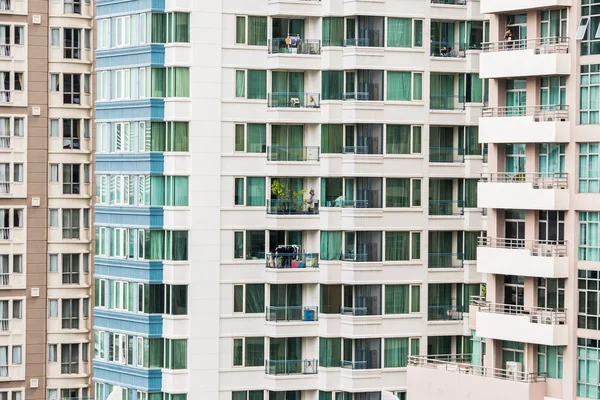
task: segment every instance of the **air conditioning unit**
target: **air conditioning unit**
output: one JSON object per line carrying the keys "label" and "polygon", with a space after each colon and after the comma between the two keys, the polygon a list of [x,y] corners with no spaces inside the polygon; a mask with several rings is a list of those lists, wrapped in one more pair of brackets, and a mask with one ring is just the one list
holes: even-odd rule
{"label": "air conditioning unit", "polygon": [[507,378],[511,380],[523,380],[522,366],[523,368],[522,363],[518,362],[507,362],[506,365],[507,374]]}

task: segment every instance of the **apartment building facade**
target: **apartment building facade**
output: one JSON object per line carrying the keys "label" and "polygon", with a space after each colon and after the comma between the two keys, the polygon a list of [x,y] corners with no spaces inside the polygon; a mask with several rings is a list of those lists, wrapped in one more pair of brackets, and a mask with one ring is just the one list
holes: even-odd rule
{"label": "apartment building facade", "polygon": [[89,346],[91,337],[91,228],[91,147],[92,113],[91,77],[94,54],[92,50],[93,4],[89,1],[69,0],[52,2],[4,0],[0,2],[0,67],[2,78],[0,93],[0,152],[2,176],[0,200],[2,219],[0,242],[0,399],[36,399],[87,398],[91,396],[91,363]]}
{"label": "apartment building facade", "polygon": [[[486,297],[471,299],[470,326],[479,343],[471,354],[442,358],[431,355],[411,359],[409,369],[409,390],[414,400],[443,396],[448,399],[478,398],[571,399],[598,398],[597,276],[598,272],[597,241],[598,190],[595,181],[599,169],[596,163],[597,131],[598,28],[597,4],[592,1],[573,2],[496,2],[481,0],[481,11],[490,15],[490,43],[484,43],[480,61],[480,76],[490,79],[490,107],[483,110],[479,129],[480,141],[489,145],[489,173],[483,175],[478,185],[479,206],[488,208],[488,233],[478,244],[478,272],[486,274]],[[513,40],[505,40],[509,29]]]}
{"label": "apartment building facade", "polygon": [[470,352],[474,343],[469,326],[469,298],[481,295],[482,274],[477,271],[477,242],[487,229],[487,215],[477,203],[479,174],[487,172],[487,147],[479,141],[478,122],[490,89],[479,75],[481,43],[488,40],[489,23],[476,2],[298,0],[134,1],[96,0],[96,175],[95,233],[94,382],[96,399],[345,400],[379,400],[388,395],[406,399],[408,356]]}

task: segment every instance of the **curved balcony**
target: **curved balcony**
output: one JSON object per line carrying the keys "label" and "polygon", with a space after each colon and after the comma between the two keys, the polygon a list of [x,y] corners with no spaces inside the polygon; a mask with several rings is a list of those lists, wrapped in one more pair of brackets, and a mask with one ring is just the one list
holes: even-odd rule
{"label": "curved balcony", "polygon": [[477,271],[481,273],[487,273],[507,275],[517,275],[531,277],[556,278],[567,278],[569,269],[569,259],[567,255],[567,246],[566,241],[548,241],[502,238],[480,237],[477,251]]}
{"label": "curved balcony", "polygon": [[553,346],[566,346],[568,342],[568,334],[566,309],[552,309],[536,307],[516,305],[499,304],[488,302],[483,302],[475,299],[470,305],[476,309],[475,323],[477,336],[501,340],[522,342]]}
{"label": "curved balcony", "polygon": [[569,109],[567,105],[538,105],[534,106],[515,106],[488,108],[483,108],[481,117],[479,121],[479,139],[481,143],[566,143],[570,141]]}
{"label": "curved balcony", "polygon": [[538,210],[567,210],[569,206],[568,173],[523,173],[502,172],[498,173],[482,173],[478,186],[478,206],[482,208]]}
{"label": "curved balcony", "polygon": [[[571,74],[571,66],[569,50],[569,37],[548,37],[507,41],[487,42],[483,44],[483,51],[480,57],[480,78],[506,78],[567,75]],[[518,69],[506,67],[519,65]]]}

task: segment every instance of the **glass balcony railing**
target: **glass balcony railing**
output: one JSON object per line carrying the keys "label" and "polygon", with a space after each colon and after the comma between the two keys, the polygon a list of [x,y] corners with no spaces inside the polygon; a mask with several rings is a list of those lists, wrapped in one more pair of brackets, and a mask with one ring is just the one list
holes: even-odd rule
{"label": "glass balcony railing", "polygon": [[464,58],[466,55],[465,51],[466,47],[465,43],[452,42],[442,41],[432,41],[430,51],[432,57],[437,57],[460,58]]}
{"label": "glass balcony railing", "polygon": [[363,370],[367,369],[368,365],[367,361],[353,361],[341,360],[341,367],[346,369],[359,370]]}
{"label": "glass balcony railing", "polygon": [[271,199],[267,201],[267,214],[276,215],[319,215],[319,199],[312,199],[312,203],[302,199],[295,200],[293,199]]}
{"label": "glass balcony railing", "polygon": [[485,52],[494,52],[520,50],[525,50],[529,49],[533,50],[535,55],[559,53],[569,53],[569,37],[548,37],[546,38],[537,38],[513,40],[507,40],[492,42],[486,42],[482,43],[482,50]]}
{"label": "glass balcony railing", "polygon": [[511,183],[525,183],[530,184],[535,189],[568,189],[568,173],[532,173],[510,172],[500,172],[498,173],[481,173],[480,182]]}
{"label": "glass balcony railing", "polygon": [[319,268],[319,253],[267,253],[266,258],[266,268],[279,269],[293,269],[297,268],[301,269],[306,268]]}
{"label": "glass balcony railing", "polygon": [[464,255],[461,253],[428,253],[428,268],[463,268],[464,264]]}
{"label": "glass balcony railing", "polygon": [[273,322],[301,321],[308,322],[313,322],[318,321],[318,306],[266,306],[266,320]]}
{"label": "glass balcony railing", "polygon": [[320,146],[284,146],[276,145],[267,147],[267,157],[268,161],[294,162],[315,161],[319,161],[320,157]]}
{"label": "glass balcony railing", "polygon": [[458,321],[463,320],[464,307],[459,305],[429,305],[428,308],[428,321]]}
{"label": "glass balcony railing", "polygon": [[289,54],[312,55],[317,55],[321,54],[321,41],[312,39],[302,39],[295,37],[290,37],[286,38],[277,38],[269,39],[268,44],[268,48],[269,54]]}
{"label": "glass balcony railing", "polygon": [[471,305],[476,307],[478,312],[519,316],[524,316],[528,317],[531,323],[550,325],[565,325],[567,321],[566,309],[560,308],[555,309],[517,305],[499,304],[483,301],[477,298],[471,300]]}
{"label": "glass balcony railing", "polygon": [[485,118],[510,117],[518,117],[529,116],[533,117],[534,122],[557,122],[568,121],[568,105],[537,105],[533,106],[518,106],[488,107],[482,108],[482,117]]}
{"label": "glass balcony railing", "polygon": [[340,312],[342,315],[353,316],[365,316],[369,313],[367,307],[341,307]]}
{"label": "glass balcony railing", "polygon": [[431,4],[450,5],[466,5],[466,0],[431,0]]}
{"label": "glass balcony railing", "polygon": [[437,147],[429,147],[429,161],[432,163],[463,163],[464,159],[465,149],[463,148]]}
{"label": "glass balcony railing", "polygon": [[273,92],[268,94],[268,107],[273,108],[320,108],[320,94],[316,93],[284,92]]}
{"label": "glass balcony railing", "polygon": [[265,373],[269,375],[280,375],[303,374],[307,375],[310,374],[318,374],[318,359],[304,359],[302,360],[266,360],[265,365]]}
{"label": "glass balcony railing", "polygon": [[430,94],[430,110],[465,110],[465,104],[463,96],[448,94]]}
{"label": "glass balcony railing", "polygon": [[429,200],[429,216],[440,216],[463,215],[464,213],[464,202],[461,200]]}
{"label": "glass balcony railing", "polygon": [[346,200],[340,197],[338,199],[326,202],[324,207],[352,208],[368,208],[368,200]]}
{"label": "glass balcony railing", "polygon": [[531,256],[542,257],[567,257],[567,244],[565,240],[534,240],[528,239],[506,238],[479,237],[478,247],[482,247],[508,249],[525,249],[529,250]]}
{"label": "glass balcony railing", "polygon": [[364,145],[360,146],[343,146],[342,149],[342,153],[345,154],[368,154],[368,146]]}

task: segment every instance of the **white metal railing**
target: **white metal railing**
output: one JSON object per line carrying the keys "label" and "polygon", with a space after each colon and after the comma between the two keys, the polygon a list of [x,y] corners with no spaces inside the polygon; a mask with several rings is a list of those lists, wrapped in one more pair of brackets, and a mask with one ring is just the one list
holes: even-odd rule
{"label": "white metal railing", "polygon": [[566,325],[566,309],[562,308],[553,309],[547,308],[528,306],[493,303],[486,301],[482,301],[480,297],[471,300],[471,306],[477,307],[477,311],[487,313],[530,317],[529,318],[531,323],[534,323],[548,325]]}
{"label": "white metal railing", "polygon": [[486,42],[482,43],[482,50],[485,52],[495,52],[532,49],[537,54],[569,53],[569,37],[549,37],[547,38],[536,38],[513,40],[506,40],[491,42]]}
{"label": "white metal railing", "polygon": [[558,241],[548,240],[525,239],[505,238],[479,237],[478,247],[500,248],[507,249],[524,249],[529,250],[531,256],[546,257],[567,257],[567,241],[563,240]]}
{"label": "white metal railing", "polygon": [[471,364],[471,358],[469,354],[463,355],[438,355],[416,356],[408,356],[408,366],[428,368],[484,377],[528,383],[545,382],[545,377],[537,373],[525,372],[502,369],[480,366]]}
{"label": "white metal railing", "polygon": [[480,173],[480,182],[513,183],[530,183],[534,189],[568,189],[568,173],[532,173],[510,172],[499,172],[497,173]]}
{"label": "white metal railing", "polygon": [[482,108],[482,118],[497,117],[509,117],[532,116],[535,122],[566,121],[568,121],[568,105],[535,105],[531,106],[513,106],[491,107],[486,107]]}

